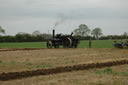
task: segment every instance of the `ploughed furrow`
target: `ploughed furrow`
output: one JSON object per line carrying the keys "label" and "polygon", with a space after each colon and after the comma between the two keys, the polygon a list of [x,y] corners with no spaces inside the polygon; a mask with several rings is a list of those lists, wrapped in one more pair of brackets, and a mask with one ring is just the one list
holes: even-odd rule
{"label": "ploughed furrow", "polygon": [[[39,50],[50,49],[48,48],[0,48],[0,52],[7,51],[14,51],[27,50]],[[58,48],[61,49],[66,49],[64,48]],[[52,49],[56,49],[54,48],[49,48]],[[69,49],[68,47],[67,49]],[[70,47],[70,49],[71,49],[71,48]]]}
{"label": "ploughed furrow", "polygon": [[6,48],[4,49],[0,49],[0,52],[5,51],[12,51],[25,50],[37,50],[46,49],[48,48]]}
{"label": "ploughed furrow", "polygon": [[12,80],[17,79],[30,77],[35,76],[44,75],[55,74],[59,73],[68,72],[80,70],[84,70],[94,68],[100,68],[108,66],[112,66],[119,65],[128,64],[128,58],[123,59],[125,58],[121,59],[113,60],[106,60],[98,62],[91,62],[89,63],[76,65],[70,66],[59,67],[47,69],[40,69],[28,71],[16,72],[1,73],[0,75],[0,79],[1,81]]}

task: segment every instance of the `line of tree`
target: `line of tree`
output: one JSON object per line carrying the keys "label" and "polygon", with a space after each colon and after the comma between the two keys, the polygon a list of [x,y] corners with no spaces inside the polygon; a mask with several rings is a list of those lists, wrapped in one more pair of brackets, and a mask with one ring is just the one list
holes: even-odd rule
{"label": "line of tree", "polygon": [[[40,42],[45,41],[48,39],[52,37],[52,35],[48,34],[43,33],[45,34],[41,34],[36,36],[26,33],[22,33],[24,34],[17,34],[14,36],[9,36],[11,35],[5,36],[0,36],[0,42],[39,42],[42,41]],[[98,39],[101,40],[117,39],[128,39],[128,36],[122,35],[109,35],[107,36],[102,36]],[[91,40],[96,40],[96,38],[92,36],[79,36],[80,40],[88,40],[93,39]]]}
{"label": "line of tree", "polygon": [[[17,33],[15,36],[8,35],[4,36],[0,36],[0,42],[36,42],[45,41],[53,36],[51,34],[43,33],[38,32],[40,31],[35,31],[31,34],[22,32]],[[5,33],[5,30],[4,32],[0,30],[1,33]]]}
{"label": "line of tree", "polygon": [[[91,39],[94,40],[98,39],[101,40],[114,39],[127,39],[128,37],[128,33],[127,32],[123,32],[125,33],[121,35],[111,35],[103,36],[102,29],[100,28],[94,28],[93,30],[89,29],[89,27],[88,26],[84,24],[80,24],[78,28],[73,31],[77,37],[78,36],[79,36],[81,40],[87,40]],[[91,37],[91,35],[92,35],[92,36]]]}
{"label": "line of tree", "polygon": [[[97,40],[108,40],[121,39],[128,39],[128,36],[125,36],[124,34],[122,35],[112,35],[102,36]],[[98,39],[93,36],[79,36],[80,40],[88,40],[93,39],[91,40],[96,40]]]}
{"label": "line of tree", "polygon": [[[120,35],[111,35],[103,36],[103,34],[101,28],[95,28],[91,31],[88,26],[84,24],[80,24],[78,28],[73,31],[75,36],[79,36],[80,40],[90,40],[90,39],[94,40],[98,39],[101,40],[116,39],[128,39],[128,33],[125,32],[124,34]],[[40,31],[36,30],[38,31],[34,31],[32,34],[21,32],[17,33],[15,36],[7,35],[6,36],[4,35],[5,36],[0,35],[0,42],[36,42],[45,41],[50,38],[52,38],[52,35],[50,34],[44,33],[40,33]],[[5,34],[5,30],[0,26],[0,34]]]}
{"label": "line of tree", "polygon": [[[101,28],[94,28],[91,32],[91,28],[90,30],[88,26],[84,24],[80,24],[78,28],[74,30],[75,35],[83,37],[88,37],[90,35],[93,35],[93,38],[98,39],[99,39],[101,35],[103,35]],[[90,37],[91,37],[92,36],[90,36]]]}

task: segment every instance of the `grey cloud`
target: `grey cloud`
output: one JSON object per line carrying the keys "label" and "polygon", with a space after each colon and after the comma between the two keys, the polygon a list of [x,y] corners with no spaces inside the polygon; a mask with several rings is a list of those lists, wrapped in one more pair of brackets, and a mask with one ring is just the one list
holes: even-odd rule
{"label": "grey cloud", "polygon": [[70,14],[73,18],[88,19],[120,19],[124,18],[124,19],[128,18],[128,11],[122,10],[114,10],[107,8],[84,8],[80,9],[75,10],[77,9],[74,10],[71,10],[71,14]]}
{"label": "grey cloud", "polygon": [[[61,7],[59,8],[53,8],[55,7],[51,8],[51,7],[46,9],[46,8],[39,9],[23,8],[15,8],[11,7],[13,8],[0,8],[1,10],[0,17],[9,17],[14,16],[21,17],[25,16],[23,17],[55,17],[57,13],[63,13],[68,17],[72,18],[73,19],[90,19],[94,18],[96,19],[99,18],[97,19],[111,18],[109,19],[116,18],[128,18],[128,11],[124,10],[114,10],[107,8],[70,8],[72,9],[68,8]],[[5,10],[2,10],[3,9]]]}
{"label": "grey cloud", "polygon": [[[114,21],[113,25],[119,25],[116,27],[117,26],[112,26],[112,24],[110,24],[109,29],[114,28],[115,30],[118,26],[119,31],[122,28],[127,29],[128,27],[128,25],[126,24],[121,25],[119,22],[114,22],[122,20],[121,21],[120,23],[128,23],[126,22],[128,21],[122,22],[122,21],[128,19],[128,0],[0,0],[0,25],[6,26],[4,27],[10,30],[13,29],[14,29],[18,31],[18,29],[22,29],[24,31],[29,31],[30,29],[31,28],[35,26],[35,24],[39,24],[37,25],[41,26],[36,28],[43,30],[47,30],[47,27],[56,21],[57,17],[57,14],[62,13],[63,13],[65,17],[73,22],[73,23],[69,24],[72,25],[77,26],[74,24],[87,23],[87,25],[90,20],[94,20],[94,22],[92,21],[88,24],[94,24],[99,23],[99,27],[100,25],[100,23],[104,25],[102,27],[107,29],[107,26],[112,20]],[[68,24],[62,27],[65,31],[65,28],[72,28],[73,26],[68,27]],[[103,20],[108,20],[108,22],[103,22],[105,21]],[[42,26],[42,21],[45,24],[43,25]],[[85,23],[84,20],[86,20],[86,23]],[[13,33],[13,30],[12,31],[11,33]],[[83,21],[81,21],[82,19]],[[107,25],[105,24],[107,23]],[[53,22],[50,22],[51,21]],[[75,23],[76,22],[78,23]],[[102,22],[104,23],[101,23]],[[33,26],[30,26],[31,25]],[[26,30],[27,29],[29,30]]]}
{"label": "grey cloud", "polygon": [[[9,1],[11,0],[1,0],[3,1],[0,5],[0,11],[1,9],[0,17],[9,17],[13,16],[24,17],[55,17],[57,13],[64,13],[67,17],[71,17],[73,19],[84,19],[99,18],[128,18],[128,13],[127,8],[123,9],[119,9],[103,8],[98,7],[93,3],[94,6],[90,7],[88,4],[92,5],[89,3],[93,2],[92,0],[85,2],[87,1],[81,0],[80,1],[68,0],[63,1],[57,0],[20,0],[20,1],[15,0]],[[100,1],[99,6],[102,6],[101,1],[101,0],[96,0],[99,1],[99,3]],[[111,0],[112,3],[114,3],[115,0]],[[116,1],[120,1],[122,0],[118,0]],[[111,2],[110,1],[110,0],[107,1]],[[103,3],[104,5],[106,4],[104,3]],[[97,2],[96,4],[98,4]],[[70,3],[67,3],[68,2]],[[81,3],[82,2],[84,3]]]}

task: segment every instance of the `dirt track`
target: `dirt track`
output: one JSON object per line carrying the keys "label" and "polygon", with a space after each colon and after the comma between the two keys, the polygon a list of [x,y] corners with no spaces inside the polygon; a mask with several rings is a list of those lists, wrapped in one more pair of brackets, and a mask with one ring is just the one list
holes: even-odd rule
{"label": "dirt track", "polygon": [[104,67],[109,66],[119,65],[128,64],[128,59],[126,58],[122,59],[114,60],[107,60],[107,61],[105,60],[101,62],[95,62],[83,64],[75,65],[71,66],[59,67],[47,69],[41,69],[28,71],[16,72],[1,73],[0,76],[0,80],[3,81],[17,79],[29,77],[43,75],[55,74],[65,72],[67,72],[81,70],[89,69],[94,68],[100,68]]}

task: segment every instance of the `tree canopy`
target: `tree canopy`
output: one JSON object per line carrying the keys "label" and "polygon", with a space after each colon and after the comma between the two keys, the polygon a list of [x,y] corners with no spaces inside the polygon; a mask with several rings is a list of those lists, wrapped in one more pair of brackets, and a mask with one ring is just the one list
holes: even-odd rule
{"label": "tree canopy", "polygon": [[0,33],[3,33],[4,35],[5,31],[0,25]]}
{"label": "tree canopy", "polygon": [[37,36],[41,34],[40,31],[37,30],[32,33],[33,36]]}
{"label": "tree canopy", "polygon": [[99,39],[99,37],[103,34],[101,28],[97,28],[93,29],[91,34],[97,39]]}
{"label": "tree canopy", "polygon": [[80,27],[74,30],[75,35],[85,36],[89,35],[90,31],[91,31],[88,26],[84,24],[80,24],[79,26]]}

